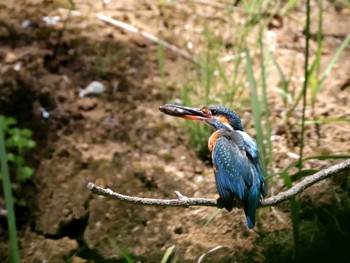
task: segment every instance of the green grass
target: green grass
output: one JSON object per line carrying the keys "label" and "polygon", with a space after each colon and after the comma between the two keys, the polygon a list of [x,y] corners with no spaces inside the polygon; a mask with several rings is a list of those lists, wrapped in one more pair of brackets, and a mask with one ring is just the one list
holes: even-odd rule
{"label": "green grass", "polygon": [[[119,252],[120,258],[124,260],[124,262],[129,263],[140,262],[138,261],[133,259],[133,257],[131,254],[123,245],[119,244],[113,239],[109,237],[108,239],[111,246]],[[161,260],[161,263],[176,263],[177,261],[177,256],[174,255],[175,245],[168,247],[165,251]]]}
{"label": "green grass", "polygon": [[[323,0],[319,0],[318,3],[318,22],[317,43],[317,49],[315,58],[313,63],[311,66],[310,70],[307,68],[303,70],[308,73],[306,75],[308,82],[310,78],[311,99],[312,107],[314,108],[317,99],[317,95],[319,88],[319,81],[318,77],[320,73],[321,61],[321,57],[323,46],[322,41],[322,37],[323,15]],[[309,33],[308,31],[306,36],[308,40],[310,38]],[[307,45],[306,50],[308,50],[308,46]]]}
{"label": "green grass", "polygon": [[[17,127],[17,121],[14,119],[0,115],[0,161],[1,165],[0,182],[2,183],[7,215],[8,228],[10,240],[10,256],[11,262],[20,262],[20,257],[18,245],[16,224],[15,205],[20,206],[25,206],[26,202],[24,198],[22,198],[23,192],[23,185],[33,174],[34,170],[30,167],[26,165],[25,158],[25,154],[27,150],[36,146],[36,143],[31,139],[32,135],[32,131],[25,129],[21,129]],[[9,164],[10,164],[15,176],[10,177]]]}
{"label": "green grass", "polygon": [[[272,170],[273,156],[272,149],[271,134],[270,113],[268,100],[267,95],[267,67],[270,61],[270,53],[268,49],[264,47],[263,40],[263,27],[260,25],[259,36],[260,61],[261,72],[262,90],[261,102],[262,108],[261,110],[264,112],[265,121],[265,125],[266,135],[265,135],[267,147],[266,151],[265,166],[264,172],[266,175],[268,170]],[[267,57],[264,55],[267,54]]]}
{"label": "green grass", "polygon": [[322,124],[329,123],[346,122],[350,122],[350,118],[326,118],[324,119],[306,119],[304,123],[307,124]]}
{"label": "green grass", "polygon": [[10,118],[4,118],[4,125],[3,130],[5,138],[5,144],[7,155],[7,160],[10,165],[14,168],[15,176],[13,177],[11,186],[15,200],[16,205],[26,206],[26,201],[23,197],[22,199],[23,191],[22,187],[26,181],[30,179],[34,172],[34,169],[26,164],[25,155],[28,150],[34,148],[37,144],[31,139],[33,134],[31,130],[27,129],[23,129],[16,127],[17,123],[16,119]]}
{"label": "green grass", "polygon": [[247,48],[246,53],[247,60],[246,62],[247,78],[251,88],[252,100],[251,100],[253,116],[254,118],[254,125],[256,132],[256,139],[259,150],[260,156],[262,161],[265,174],[266,174],[266,161],[265,156],[264,135],[262,127],[262,118],[263,116],[261,104],[261,99],[259,99],[258,89],[256,81],[253,74],[253,66],[249,51]]}
{"label": "green grass", "polygon": [[[204,41],[197,46],[201,52],[198,59],[200,66],[187,72],[187,77],[180,94],[183,104],[189,106],[199,106],[214,103],[229,107],[236,111],[240,116],[243,111],[251,110],[258,145],[266,177],[272,185],[279,180],[283,180],[285,188],[290,188],[296,182],[317,171],[303,168],[306,161],[315,159],[322,160],[328,160],[344,158],[350,158],[348,154],[340,155],[304,156],[305,141],[304,141],[306,126],[311,124],[320,125],[327,123],[344,122],[350,122],[348,118],[330,118],[320,119],[312,115],[307,120],[306,115],[307,106],[313,109],[317,106],[318,97],[328,77],[343,52],[350,42],[350,34],[347,36],[323,69],[324,61],[322,56],[323,52],[323,0],[318,0],[317,19],[316,49],[314,54],[310,54],[310,21],[311,13],[309,0],[305,2],[294,0],[287,1],[282,5],[280,1],[258,0],[254,1],[240,1],[239,5],[245,12],[245,19],[240,25],[228,9],[225,18],[227,23],[230,23],[231,35],[233,35],[231,51],[234,57],[228,62],[222,62],[222,57],[227,53],[223,47],[224,40],[217,34],[216,29],[208,23],[204,25]],[[296,57],[292,58],[291,67],[283,68],[276,57],[263,42],[264,31],[275,14],[279,14],[284,19],[288,19],[290,11],[305,3],[305,21],[300,20],[305,26],[305,48],[304,52],[305,60],[304,65],[298,64]],[[301,109],[302,116],[293,127],[298,133],[299,160],[290,164],[277,174],[274,170],[275,166],[271,139],[272,131],[271,116],[268,98],[269,93],[273,87],[268,87],[269,72],[272,68],[276,71],[280,79],[279,86],[274,89],[280,94],[284,105],[282,122],[286,125],[296,118],[296,109]],[[193,144],[203,156],[207,148],[207,141],[210,132],[205,126],[195,122],[187,121],[183,123]],[[299,253],[298,241],[300,237],[300,203],[296,196],[290,201],[290,205],[296,260]],[[296,87],[292,79],[296,74],[298,67],[302,67],[304,80],[302,87]],[[214,213],[207,223],[211,222],[218,213]],[[253,34],[256,41],[252,43],[250,39]],[[298,168],[298,173],[293,172],[292,168]]]}
{"label": "green grass", "polygon": [[174,254],[175,245],[172,246],[167,248],[165,252],[161,261],[161,263],[176,263],[177,261],[177,257],[173,258],[172,257]]}
{"label": "green grass", "polygon": [[[242,26],[232,17],[232,12],[228,10],[227,15],[230,24],[232,24],[231,28],[235,31],[235,37],[232,45],[233,59],[229,62],[222,62],[222,56],[225,52],[224,47],[224,41],[209,25],[205,25],[204,36],[205,40],[202,47],[202,52],[198,60],[200,66],[197,67],[195,73],[192,71],[188,72],[188,78],[181,91],[181,99],[184,105],[195,106],[199,106],[211,104],[220,104],[236,110],[239,115],[241,112],[241,105],[246,103],[244,99],[246,95],[244,91],[245,89],[246,76],[241,64],[245,63],[245,57],[246,39],[253,29],[256,23],[255,19],[262,16],[271,5],[271,1],[254,1],[254,7],[264,6],[258,9],[252,7],[248,2],[244,1],[243,6],[248,15],[246,23]],[[192,122],[184,122],[185,128],[190,135],[192,144],[197,148],[200,156],[207,156],[208,152],[207,147],[207,139],[210,133],[209,129],[205,126]],[[259,147],[263,147],[262,139],[258,138]],[[261,109],[268,114],[268,106]],[[269,152],[269,159],[271,159],[270,151],[272,147],[268,146]],[[266,102],[266,88],[263,101]],[[267,120],[266,125],[270,125]],[[257,132],[258,136],[262,133]]]}
{"label": "green grass", "polygon": [[135,262],[130,252],[122,245],[117,243],[113,238],[109,237],[108,238],[109,242],[112,247],[117,250],[119,254],[121,259],[122,259],[127,263],[133,263]]}
{"label": "green grass", "polygon": [[7,218],[9,234],[10,240],[9,239],[10,247],[10,256],[11,262],[15,263],[20,262],[20,257],[17,237],[16,220],[14,208],[14,200],[12,195],[12,191],[11,182],[7,160],[7,155],[5,147],[5,138],[4,136],[6,128],[6,124],[5,117],[0,116],[0,155],[1,169],[1,173],[5,203],[7,211]]}
{"label": "green grass", "polygon": [[[310,18],[311,14],[310,7],[310,0],[306,0],[306,20],[305,41],[306,45],[305,49],[304,68],[304,81],[302,91],[302,120],[299,139],[300,143],[299,162],[298,166],[299,168],[299,174],[301,174],[303,162],[302,163],[303,157],[304,142],[305,126],[305,118],[307,98],[307,90],[310,73],[309,75],[309,57],[310,35]],[[300,207],[297,196],[290,200],[292,222],[293,228],[293,233],[295,254],[295,258],[298,259],[300,251],[299,244],[299,236],[300,214]],[[292,185],[286,185],[290,188]],[[297,177],[300,178],[300,176]]]}
{"label": "green grass", "polygon": [[[328,155],[310,156],[303,159],[302,158],[302,163],[304,163],[310,160],[330,160],[345,159],[349,159],[350,157],[350,155],[349,154],[345,154],[343,155]],[[287,166],[284,170],[278,173],[272,174],[266,177],[268,179],[278,175],[282,177],[283,177],[282,174],[288,174],[289,171],[293,168],[295,168],[299,166],[300,160],[293,162]]]}
{"label": "green grass", "polygon": [[321,74],[321,57],[323,49],[323,43],[322,41],[323,37],[322,33],[323,25],[323,0],[318,0],[318,19],[317,42],[317,49],[315,59],[311,65],[310,69],[307,69],[310,86],[311,94],[311,104],[314,109],[317,100],[317,96],[322,89],[325,81],[330,74],[334,66],[343,52],[345,48],[349,45],[350,41],[350,34],[348,34],[336,51],[327,65],[324,71]]}

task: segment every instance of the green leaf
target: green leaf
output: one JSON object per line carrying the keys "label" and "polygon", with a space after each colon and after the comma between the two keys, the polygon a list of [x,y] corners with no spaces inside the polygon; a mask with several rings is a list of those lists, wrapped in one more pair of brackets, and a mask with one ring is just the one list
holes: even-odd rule
{"label": "green leaf", "polygon": [[27,180],[33,175],[34,171],[34,169],[30,167],[26,166],[20,168],[20,178],[17,179],[21,181],[19,182],[23,182]]}
{"label": "green leaf", "polygon": [[293,100],[292,101],[292,97],[291,93],[288,92],[279,87],[274,87],[274,88],[281,96],[282,97],[287,100],[288,103],[291,104]]}
{"label": "green leaf", "polygon": [[292,186],[292,181],[290,177],[287,172],[285,172],[285,171],[280,174],[280,175],[282,179],[283,179],[285,184],[287,188],[291,188]]}
{"label": "green leaf", "polygon": [[166,249],[166,250],[161,261],[161,263],[167,263],[175,248],[175,245],[174,245],[170,247]]}
{"label": "green leaf", "polygon": [[18,148],[21,144],[21,140],[20,131],[18,128],[13,128],[8,131],[8,132],[11,136],[6,140],[6,146],[9,147],[14,147]]}
{"label": "green leaf", "polygon": [[16,199],[15,202],[18,206],[25,207],[27,204],[28,203],[24,200],[26,199]]}
{"label": "green leaf", "polygon": [[5,125],[9,126],[16,125],[17,124],[17,120],[11,117],[6,117],[5,120]]}
{"label": "green leaf", "polygon": [[15,162],[16,157],[15,156],[13,153],[7,153],[7,158],[8,162]]}
{"label": "green leaf", "polygon": [[37,146],[35,145],[37,145],[35,141],[31,140],[27,140],[26,143],[26,147],[29,148],[33,148]]}
{"label": "green leaf", "polygon": [[348,45],[350,42],[350,34],[348,34],[348,35],[346,38],[337,50],[330,61],[325,70],[321,76],[320,81],[319,90],[321,89],[323,84],[325,80],[328,76],[333,68],[336,62],[337,61],[344,50]]}
{"label": "green leaf", "polygon": [[17,168],[18,168],[22,166],[24,166],[25,162],[25,160],[22,156],[16,155],[15,156],[14,162],[16,167]]}
{"label": "green leaf", "polygon": [[314,174],[319,171],[318,170],[312,169],[305,169],[303,170],[299,172],[299,171],[292,175],[290,175],[290,177],[293,182],[298,180],[303,177],[309,176]]}
{"label": "green leaf", "polygon": [[22,129],[20,132],[21,135],[28,138],[32,137],[33,133],[31,130],[24,128],[26,129]]}

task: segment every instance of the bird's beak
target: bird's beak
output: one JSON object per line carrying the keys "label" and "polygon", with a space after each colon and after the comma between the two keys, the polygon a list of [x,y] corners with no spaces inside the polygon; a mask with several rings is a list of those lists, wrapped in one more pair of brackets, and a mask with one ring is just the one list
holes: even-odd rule
{"label": "bird's beak", "polygon": [[210,119],[213,117],[211,115],[204,112],[199,108],[194,108],[178,105],[169,104],[165,104],[159,108],[160,111],[164,113],[172,116],[184,118],[194,120],[205,120]]}

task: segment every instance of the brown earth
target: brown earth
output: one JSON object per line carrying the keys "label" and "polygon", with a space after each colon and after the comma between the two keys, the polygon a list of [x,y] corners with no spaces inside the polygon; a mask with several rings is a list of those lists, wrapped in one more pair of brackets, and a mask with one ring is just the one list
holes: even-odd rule
{"label": "brown earth", "polygon": [[[157,47],[140,36],[114,28],[98,20],[95,14],[100,11],[157,35],[160,31],[166,40],[183,48],[192,34],[185,25],[195,26],[198,19],[218,18],[216,8],[180,1],[166,7],[149,1],[119,1],[103,6],[92,1],[75,2],[75,8],[80,14],[68,13],[69,2],[33,1],[2,2],[0,11],[0,113],[15,117],[21,126],[32,129],[38,145],[28,161],[35,169],[35,174],[25,186],[24,194],[28,204],[28,209],[19,209],[20,216],[18,220],[22,262],[123,262],[123,248],[138,262],[159,262],[167,248],[175,245],[175,255],[179,262],[197,262],[201,255],[218,246],[223,247],[205,256],[204,262],[287,262],[292,260],[292,228],[289,203],[277,207],[260,209],[258,223],[254,230],[247,230],[243,212],[237,209],[230,213],[223,211],[209,224],[204,224],[217,209],[203,207],[184,209],[178,208],[164,209],[131,205],[92,195],[85,186],[90,181],[127,195],[157,198],[173,198],[175,189],[188,196],[217,198],[211,166],[199,159],[188,138],[175,119],[161,114],[157,108],[177,95],[178,89],[184,82],[184,71],[193,69],[191,63],[166,50],[165,64],[166,78],[165,93],[157,62]],[[337,256],[337,262],[345,262],[346,250],[350,244],[350,231],[348,220],[350,214],[349,180],[344,176],[322,182],[304,192],[300,197],[301,213],[301,243],[305,262],[312,258],[320,261]],[[319,96],[314,113],[307,107],[307,116],[318,118],[349,118],[350,49],[346,48]],[[277,92],[271,88],[269,96],[273,133],[277,139],[273,141],[274,165],[273,170],[277,172],[288,166],[299,152],[297,135],[302,107],[297,108],[286,126],[284,104]],[[293,82],[297,92],[302,85],[303,46],[304,42],[302,20],[305,11],[299,6],[291,15],[293,19],[282,18],[283,22],[269,32],[275,33],[275,55],[283,68],[290,68],[296,63]],[[307,125],[304,156],[331,154],[350,154],[350,123],[332,123],[319,125]],[[348,8],[336,8],[327,2],[325,14],[323,69],[349,31],[350,21]],[[106,87],[105,93],[79,98],[79,88],[83,88],[93,81],[101,81]],[[6,220],[0,219],[0,258],[2,262],[8,261]],[[251,110],[247,107],[240,110],[248,133],[254,135]],[[269,180],[269,196],[284,190],[283,180]],[[318,169],[332,165],[332,161],[311,160],[305,164],[305,168]],[[268,80],[269,88],[278,85],[279,79],[276,69],[272,68]],[[56,25],[46,25],[42,18],[48,15],[58,15],[62,18]],[[41,107],[50,113],[49,118],[43,118]],[[21,22],[30,20],[29,26],[24,28]],[[315,52],[315,38],[311,44],[313,56]],[[311,31],[316,34],[316,22]]]}

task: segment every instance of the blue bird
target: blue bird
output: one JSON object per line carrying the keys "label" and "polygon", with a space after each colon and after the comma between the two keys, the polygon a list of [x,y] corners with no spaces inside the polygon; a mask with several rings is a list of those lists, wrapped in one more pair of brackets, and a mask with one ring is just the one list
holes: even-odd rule
{"label": "blue bird", "polygon": [[251,230],[255,225],[255,216],[260,197],[266,195],[266,184],[256,142],[244,131],[241,120],[235,112],[222,106],[213,105],[200,108],[192,108],[178,105],[166,104],[159,108],[161,112],[170,115],[187,119],[203,121],[211,127],[213,132],[209,139],[208,144],[209,150],[212,156],[216,185],[222,204],[228,211],[232,210],[234,203],[236,203],[243,208],[246,216],[247,225]]}

